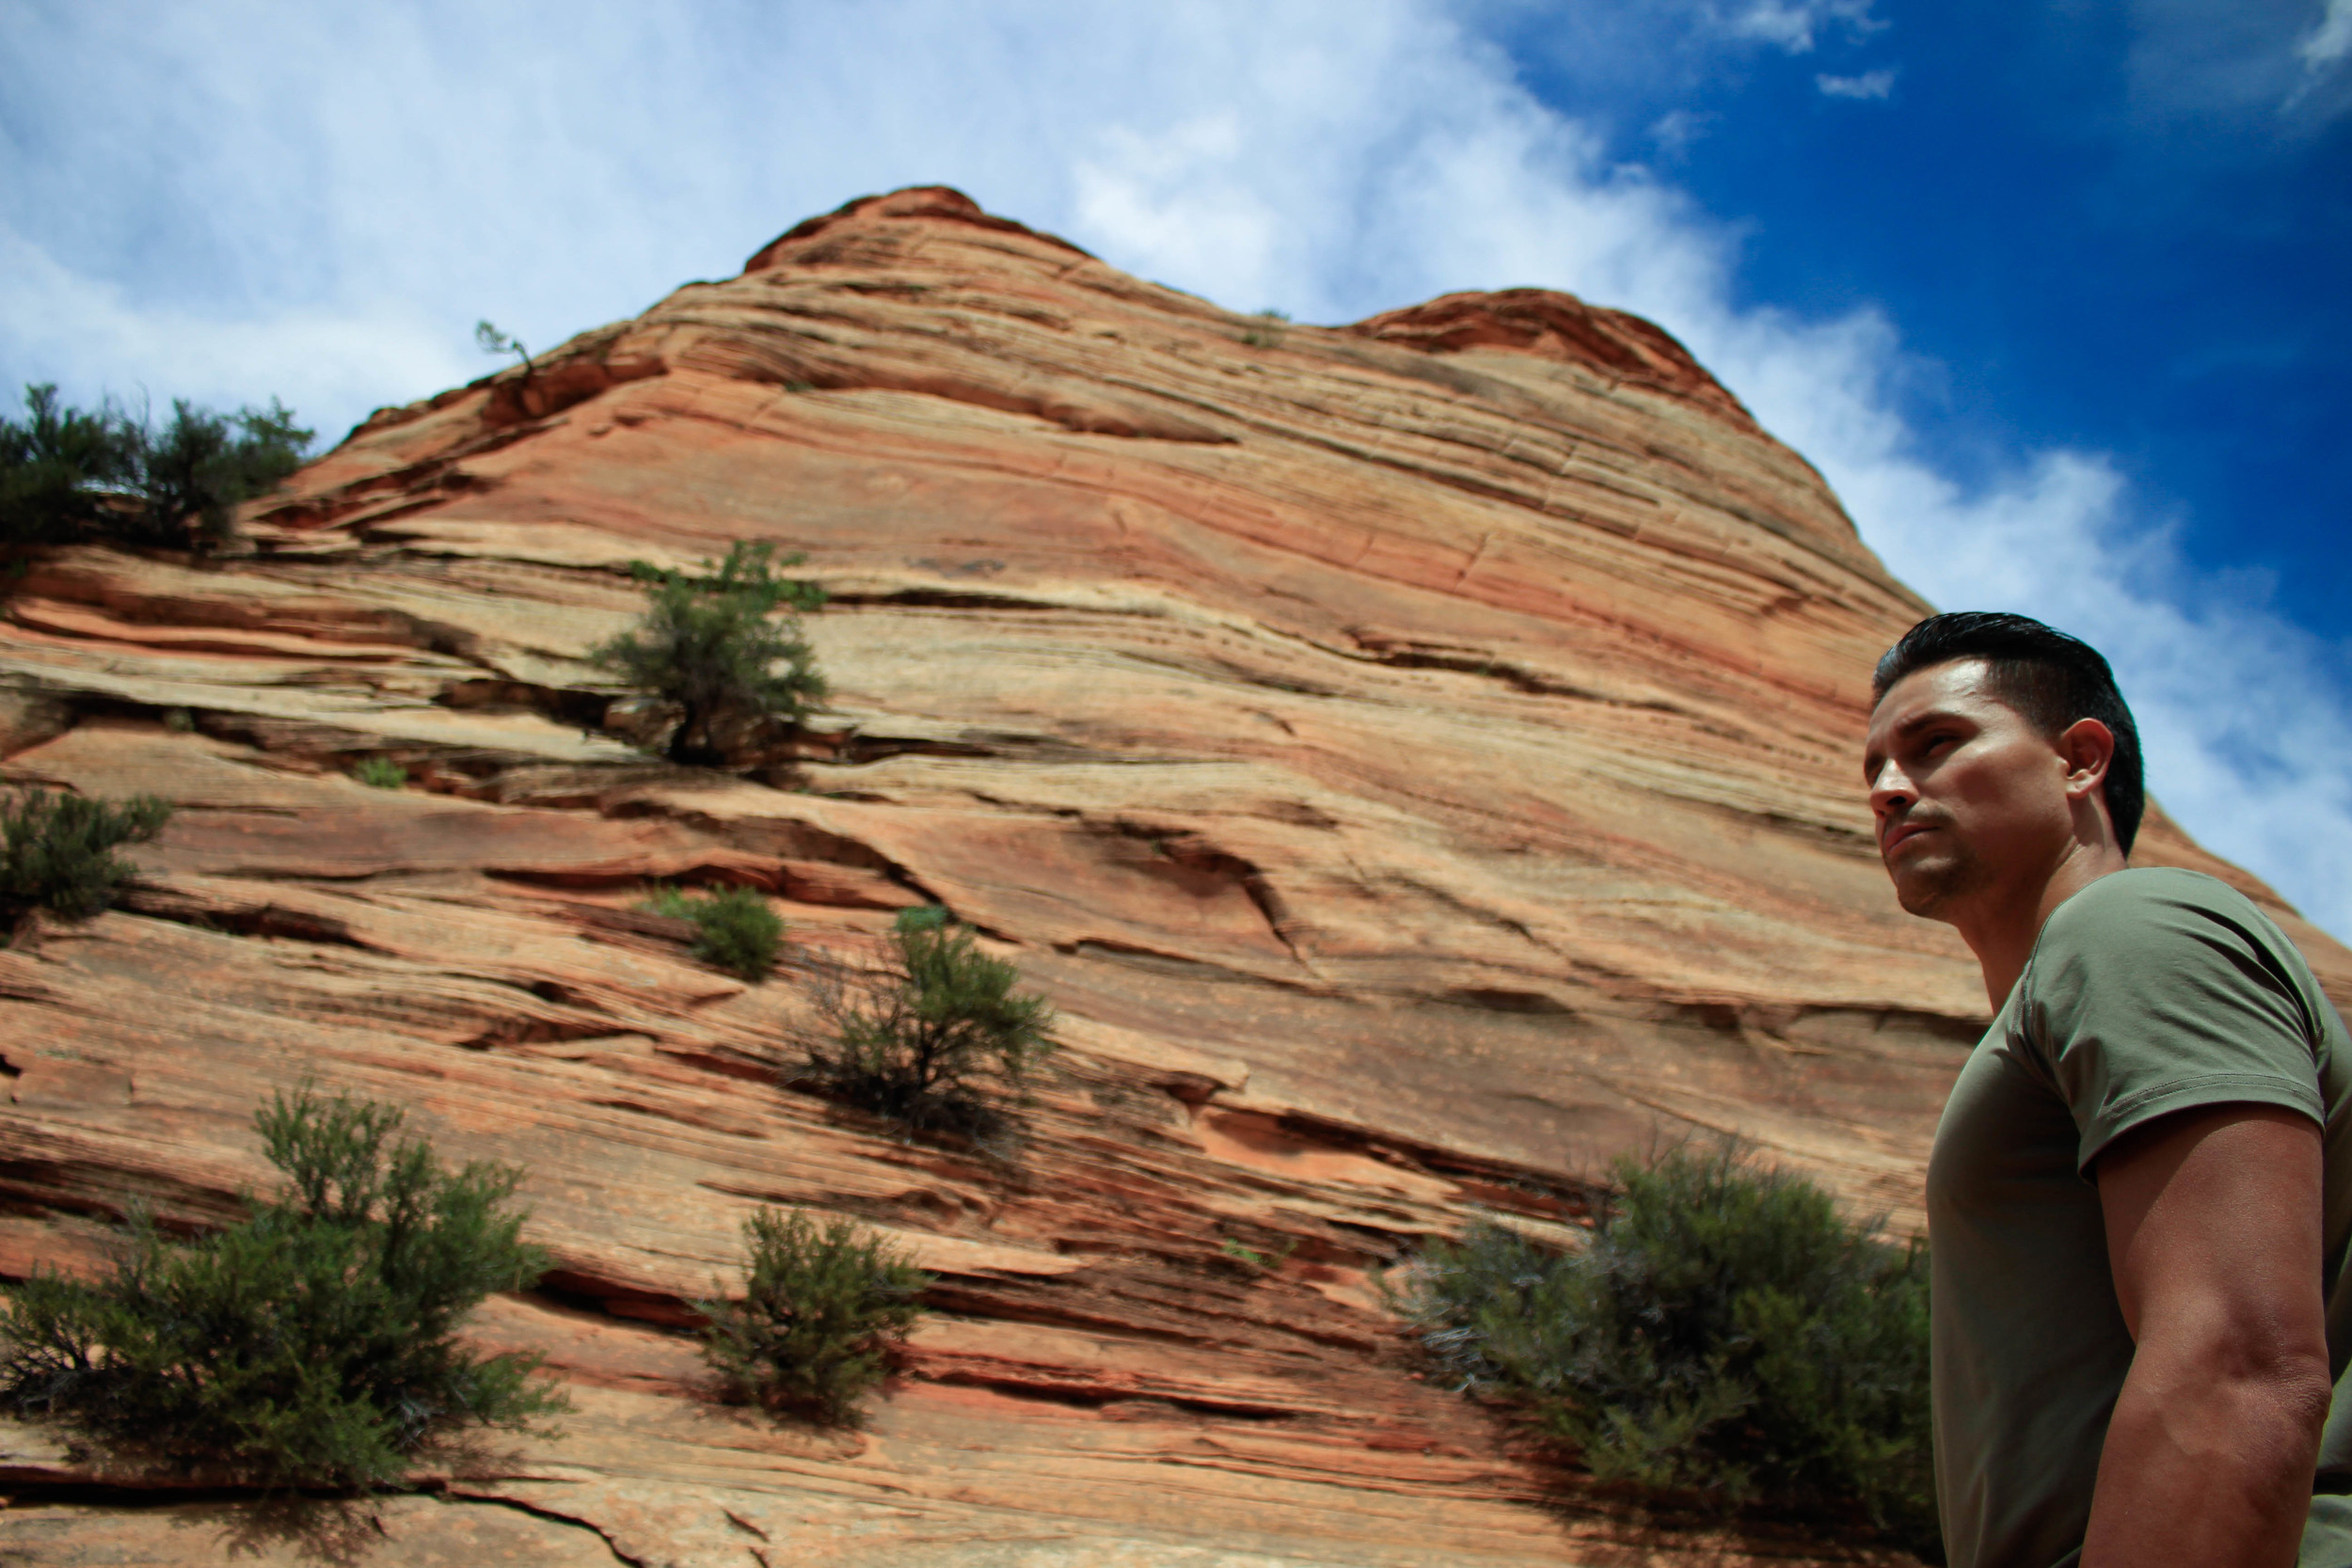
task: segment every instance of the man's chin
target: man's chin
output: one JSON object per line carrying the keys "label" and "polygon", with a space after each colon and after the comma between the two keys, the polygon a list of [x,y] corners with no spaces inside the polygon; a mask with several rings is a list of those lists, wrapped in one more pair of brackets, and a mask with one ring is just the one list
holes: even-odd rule
{"label": "man's chin", "polygon": [[1941,919],[1963,881],[1960,865],[1940,859],[1922,864],[1926,857],[1913,856],[1899,867],[1888,867],[1899,902],[1907,913],[1923,918]]}
{"label": "man's chin", "polygon": [[1898,898],[1901,908],[1908,913],[1915,917],[1935,919],[1947,900],[1947,891],[1941,887],[1913,887],[1899,882],[1897,886]]}

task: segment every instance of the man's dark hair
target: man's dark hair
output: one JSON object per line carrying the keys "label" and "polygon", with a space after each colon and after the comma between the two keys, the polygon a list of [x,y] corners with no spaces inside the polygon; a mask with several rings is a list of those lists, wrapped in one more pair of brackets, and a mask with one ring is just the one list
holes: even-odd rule
{"label": "man's dark hair", "polygon": [[2137,729],[2106,659],[2087,643],[2026,616],[1997,612],[1955,612],[1932,616],[1915,625],[1880,659],[1873,676],[1873,705],[1898,682],[1916,671],[1961,659],[1979,658],[1987,661],[1990,690],[2053,740],[2075,721],[2088,718],[2102,721],[2114,736],[2115,749],[2102,789],[2118,843],[2129,854],[2145,808],[2143,767]]}

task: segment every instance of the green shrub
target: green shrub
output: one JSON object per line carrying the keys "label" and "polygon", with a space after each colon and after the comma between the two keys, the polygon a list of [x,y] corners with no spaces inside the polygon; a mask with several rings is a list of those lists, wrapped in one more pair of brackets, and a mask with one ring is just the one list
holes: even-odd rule
{"label": "green shrub", "polygon": [[1621,1189],[1581,1250],[1552,1256],[1509,1229],[1483,1225],[1458,1244],[1433,1244],[1393,1295],[1430,1351],[1463,1385],[1521,1402],[1546,1432],[1574,1447],[1596,1477],[1664,1492],[1703,1495],[1733,1506],[1756,1503],[1833,1519],[1858,1517],[1897,1543],[1922,1553],[1939,1552],[1930,1459],[1927,1261],[1923,1245],[1890,1246],[1870,1227],[1847,1224],[1820,1188],[1722,1146],[1617,1163]]}
{"label": "green shrub", "polygon": [[1005,1098],[1021,1090],[1029,1071],[1053,1050],[1053,1007],[1041,995],[1016,993],[1017,967],[977,951],[970,929],[946,926],[943,911],[934,908],[904,911],[895,924],[887,957],[880,968],[836,966],[819,971],[813,995],[824,1027],[803,1037],[808,1073],[832,1095],[893,1120],[910,1132],[945,1131],[983,1137],[1003,1126]]}
{"label": "green shrub", "polygon": [[405,767],[388,758],[372,756],[362,759],[352,770],[351,775],[356,781],[371,787],[386,789],[402,789],[408,784],[408,773]]}
{"label": "green shrub", "polygon": [[132,483],[135,470],[126,420],[110,406],[93,414],[59,405],[54,384],[26,386],[24,420],[0,420],[0,546],[59,542],[102,531],[109,514],[106,500]]}
{"label": "green shrub", "polygon": [[692,920],[698,930],[691,950],[696,958],[755,984],[764,980],[772,973],[786,926],[756,889],[731,886],[712,895],[696,895],[667,886],[659,888],[639,907],[667,917]]}
{"label": "green shrub", "polygon": [[931,1277],[846,1218],[833,1217],[820,1230],[809,1214],[760,1208],[744,1224],[748,1259],[743,1299],[706,1301],[705,1357],[721,1375],[731,1397],[831,1422],[851,1421],[859,1398],[884,1377],[889,1348],[903,1339],[919,1313],[918,1298]]}
{"label": "green shrub", "polygon": [[274,400],[267,411],[247,407],[227,417],[175,400],[172,419],[158,431],[107,403],[92,414],[58,404],[54,385],[27,386],[24,421],[0,420],[0,546],[103,539],[134,545],[205,549],[226,543],[232,535],[232,510],[239,502],[268,492],[298,468],[314,433],[296,426],[294,415]]}
{"label": "green shrub", "polygon": [[825,594],[812,583],[777,578],[773,567],[797,565],[803,558],[797,554],[773,562],[773,546],[738,541],[722,562],[700,578],[633,562],[631,574],[647,586],[650,609],[635,628],[594,648],[589,658],[628,683],[679,708],[681,717],[665,748],[671,761],[707,766],[726,761],[728,726],[764,720],[798,724],[823,701],[828,689],[801,628],[797,612],[820,608]]}
{"label": "green shrub", "polygon": [[170,807],[158,798],[142,795],[119,802],[35,788],[0,801],[0,940],[5,940],[32,910],[40,909],[67,921],[86,919],[108,908],[121,885],[136,874],[136,866],[113,851],[122,844],[151,842],[170,816]]}
{"label": "green shrub", "polygon": [[266,411],[246,408],[224,417],[176,399],[172,420],[158,434],[135,425],[134,450],[144,505],[127,514],[112,533],[127,542],[204,549],[227,543],[233,536],[232,509],[240,502],[274,489],[299,467],[313,433],[295,424],[294,415],[274,400]]}
{"label": "green shrub", "polygon": [[564,1407],[563,1395],[533,1377],[536,1354],[469,1355],[454,1338],[458,1324],[488,1292],[529,1288],[545,1267],[544,1254],[517,1239],[524,1214],[507,1204],[523,1172],[481,1162],[449,1172],[421,1139],[393,1140],[403,1117],[396,1108],[341,1097],[323,1101],[306,1090],[274,1098],[254,1118],[268,1159],[285,1177],[283,1192],[240,1223],[191,1243],[172,1243],[141,1221],[111,1276],[87,1284],[41,1269],[14,1291],[0,1334],[0,1402],[24,1417],[53,1420],[103,1443],[270,1482],[374,1486],[399,1481],[410,1456],[429,1441],[469,1422],[517,1428]]}

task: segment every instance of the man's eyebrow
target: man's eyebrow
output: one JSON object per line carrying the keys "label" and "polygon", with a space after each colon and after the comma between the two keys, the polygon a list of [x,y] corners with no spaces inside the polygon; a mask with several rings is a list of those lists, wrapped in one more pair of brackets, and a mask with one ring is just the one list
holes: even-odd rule
{"label": "man's eyebrow", "polygon": [[1909,735],[1941,721],[1964,720],[1966,716],[1952,709],[1937,707],[1914,715],[1893,726],[1896,735]]}
{"label": "man's eyebrow", "polygon": [[[1935,707],[1904,719],[1893,726],[1892,738],[1906,737],[1940,721],[1965,721],[1965,716],[1952,709]],[[1865,751],[1864,772],[1866,781],[1873,780],[1884,759],[1883,753],[1876,751]]]}

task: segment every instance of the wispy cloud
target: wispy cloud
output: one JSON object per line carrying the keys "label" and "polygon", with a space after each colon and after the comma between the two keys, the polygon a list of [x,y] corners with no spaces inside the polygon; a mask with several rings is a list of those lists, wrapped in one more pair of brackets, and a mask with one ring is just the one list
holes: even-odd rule
{"label": "wispy cloud", "polygon": [[[2328,0],[2325,11],[2313,29],[2296,43],[2295,53],[2302,64],[2301,75],[2280,104],[2281,114],[2292,116],[2318,99],[2332,98],[2335,112],[2348,105],[2345,93],[2327,94],[2324,89],[2331,84],[2340,84],[2347,55],[2352,57],[2352,0]],[[2318,119],[2332,118],[2332,113],[2323,113]]]}
{"label": "wispy cloud", "polygon": [[2197,147],[2209,157],[2262,157],[2317,133],[2352,109],[2352,71],[2344,68],[2352,52],[2352,4],[2344,0],[2282,0],[2279,3],[2216,6],[2208,0],[2129,0],[2130,45],[2126,57],[2126,108],[2139,135],[2169,132],[2168,142]]}
{"label": "wispy cloud", "polygon": [[1827,97],[1859,101],[1883,101],[1890,97],[1898,73],[1894,68],[1883,68],[1851,76],[1818,74],[1815,79],[1818,90]]}
{"label": "wispy cloud", "polygon": [[1792,55],[1812,52],[1820,37],[1838,27],[1859,38],[1885,28],[1889,24],[1871,15],[1873,0],[1755,0],[1718,16],[1719,26],[1730,36],[1758,40],[1781,48]]}
{"label": "wispy cloud", "polygon": [[2316,73],[2331,70],[2352,54],[2352,0],[2328,0],[2320,23],[2297,43],[2296,51],[2307,71]]}
{"label": "wispy cloud", "polygon": [[1720,117],[1710,112],[1677,109],[1661,116],[1651,126],[1647,135],[1662,157],[1670,161],[1678,160],[1687,154],[1689,149],[1709,132]]}
{"label": "wispy cloud", "polygon": [[[1597,133],[1532,99],[1506,59],[1429,2],[1126,8],[893,3],[789,9],[716,0],[682,13],[615,7],[483,8],[449,2],[403,9],[70,8],[42,14],[0,54],[0,184],[11,192],[0,252],[0,377],[56,379],[79,399],[136,388],[235,404],[275,393],[331,425],[481,372],[469,330],[485,314],[537,345],[641,309],[682,279],[725,274],[786,224],[861,192],[942,179],[1135,270],[1248,309],[1273,303],[1303,319],[1347,320],[1452,289],[1544,283],[1645,312],[1682,337],[1777,433],[1819,464],[1893,568],[1941,604],[2042,613],[2108,649],[2146,725],[2154,789],[2195,833],[2267,878],[2333,929],[2352,935],[2352,705],[2343,654],[2300,632],[2250,590],[2227,597],[2195,577],[2111,458],[2060,448],[2019,451],[1989,483],[1963,486],[1900,414],[1908,360],[1896,325],[1871,310],[1815,321],[1741,303],[1736,237],[1669,182],[1613,161]],[[1786,4],[1737,12],[1752,37],[1799,54],[1828,28],[1872,24],[1867,5]]]}

